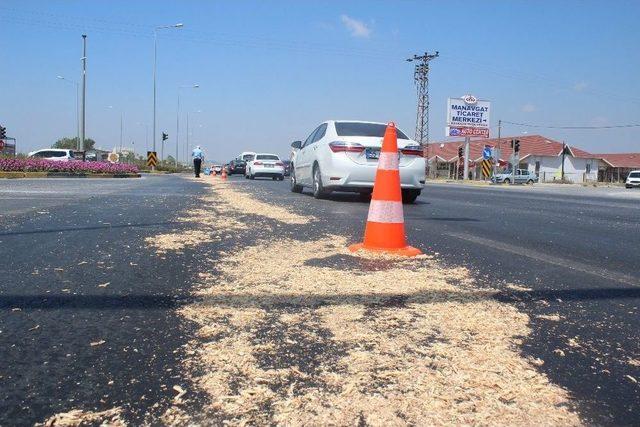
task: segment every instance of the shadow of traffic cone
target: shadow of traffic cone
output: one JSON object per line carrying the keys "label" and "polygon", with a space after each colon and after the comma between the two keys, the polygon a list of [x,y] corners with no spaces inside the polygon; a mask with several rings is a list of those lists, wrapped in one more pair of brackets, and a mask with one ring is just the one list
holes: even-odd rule
{"label": "shadow of traffic cone", "polygon": [[386,129],[379,159],[368,215],[363,243],[355,244],[348,247],[352,252],[362,249],[406,256],[415,256],[423,253],[418,249],[407,245],[405,234],[399,168],[399,159],[397,143],[397,135],[395,124],[391,121]]}

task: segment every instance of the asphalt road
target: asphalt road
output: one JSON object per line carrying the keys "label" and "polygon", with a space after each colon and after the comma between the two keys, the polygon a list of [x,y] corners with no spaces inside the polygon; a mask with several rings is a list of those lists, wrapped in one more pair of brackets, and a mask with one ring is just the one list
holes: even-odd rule
{"label": "asphalt road", "polygon": [[[186,300],[203,256],[187,250],[159,257],[145,246],[143,238],[189,225],[176,222],[176,213],[194,206],[203,186],[171,175],[128,180],[92,180],[70,179],[0,181],[0,361],[0,425],[32,425],[55,413],[77,408],[101,410],[123,405],[130,421],[138,424],[161,413],[171,403],[173,384],[192,389],[177,368],[185,344],[193,332],[172,310]],[[505,188],[450,185],[428,185],[416,204],[404,208],[409,243],[437,256],[445,264],[468,267],[481,285],[501,288],[500,297],[531,316],[532,334],[525,339],[522,353],[546,361],[540,368],[554,382],[570,390],[584,419],[602,425],[640,424],[640,383],[640,366],[632,362],[640,360],[640,273],[639,192],[568,187],[527,187]],[[324,200],[289,192],[288,183],[265,180],[248,181],[234,176],[235,185],[260,199],[319,217],[308,237],[324,232],[343,234],[355,242],[361,239],[368,206],[351,194],[339,194]],[[205,257],[210,260],[220,248],[212,242]],[[560,321],[549,320],[548,315],[560,315]],[[197,410],[197,398],[190,403]]]}
{"label": "asphalt road", "polygon": [[[444,264],[468,267],[479,283],[504,290],[502,298],[515,304],[532,318],[532,334],[526,339],[522,350],[525,355],[542,359],[546,363],[540,368],[554,382],[568,389],[579,403],[579,409],[584,419],[599,424],[632,425],[640,423],[640,383],[640,365],[640,251],[640,192],[616,188],[587,188],[571,186],[514,186],[466,186],[455,184],[429,184],[415,205],[405,205],[404,213],[409,243],[429,253],[436,253]],[[316,200],[307,192],[302,195],[291,193],[287,183],[268,180],[247,181],[234,177],[242,187],[264,200],[298,209],[322,219],[328,231],[351,236],[354,242],[361,240],[368,206],[350,193],[337,193],[324,200]],[[530,289],[530,291],[513,291],[513,285]],[[560,315],[560,321],[549,320],[546,316]]]}
{"label": "asphalt road", "polygon": [[41,179],[0,181],[0,310],[0,425],[32,425],[54,414],[74,409],[101,410],[122,406],[131,422],[138,424],[147,416],[158,416],[171,402],[174,384],[187,388],[178,369],[182,346],[190,336],[188,328],[172,311],[188,293],[194,266],[190,253],[168,254],[161,259],[144,245],[144,238],[171,229],[180,229],[185,224],[175,222],[175,212],[193,206],[200,186],[174,177],[146,177],[139,179]]}

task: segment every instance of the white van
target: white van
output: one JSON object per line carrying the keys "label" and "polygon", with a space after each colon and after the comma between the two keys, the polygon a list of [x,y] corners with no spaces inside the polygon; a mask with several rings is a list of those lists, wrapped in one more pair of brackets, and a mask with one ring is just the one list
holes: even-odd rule
{"label": "white van", "polygon": [[40,150],[33,151],[28,154],[28,158],[33,158],[40,159],[56,161],[69,161],[74,160],[74,151],[69,149],[42,149]]}

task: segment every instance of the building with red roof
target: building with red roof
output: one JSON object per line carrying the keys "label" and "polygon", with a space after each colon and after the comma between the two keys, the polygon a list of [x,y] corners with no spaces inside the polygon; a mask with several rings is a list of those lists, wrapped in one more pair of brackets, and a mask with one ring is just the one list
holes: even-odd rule
{"label": "building with red roof", "polygon": [[599,154],[594,154],[601,159],[599,180],[606,182],[621,182],[625,180],[629,172],[633,170],[640,170],[640,153],[603,153]]}
{"label": "building with red roof", "polygon": [[[526,169],[537,174],[540,182],[550,182],[562,179],[562,165],[564,159],[564,175],[565,179],[575,183],[594,181],[598,180],[598,171],[600,163],[600,157],[575,147],[567,145],[564,157],[563,154],[563,143],[540,135],[526,135],[522,136],[508,136],[500,138],[470,140],[470,171],[472,179],[482,179],[481,164],[483,158],[482,153],[485,146],[490,146],[493,150],[497,150],[499,159],[498,163],[493,163],[498,170],[510,169],[511,165],[513,152],[510,141],[517,138],[520,142],[518,169]],[[425,157],[428,158],[431,171],[430,175],[451,178],[462,175],[463,165],[458,156],[460,146],[464,148],[464,141],[430,143],[425,150]]]}

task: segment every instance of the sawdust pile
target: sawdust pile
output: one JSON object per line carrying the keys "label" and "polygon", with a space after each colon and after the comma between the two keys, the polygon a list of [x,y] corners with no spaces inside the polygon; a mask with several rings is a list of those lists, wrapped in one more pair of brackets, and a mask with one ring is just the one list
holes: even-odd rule
{"label": "sawdust pile", "polygon": [[[375,261],[351,255],[345,249],[347,242],[337,235],[313,243],[291,240],[264,242],[227,257],[218,266],[225,278],[198,292],[202,302],[182,308],[182,314],[200,325],[199,338],[192,344],[198,358],[188,363],[201,374],[194,381],[209,397],[208,416],[235,424],[351,425],[363,422],[369,425],[482,424],[579,425],[578,417],[566,408],[570,399],[564,390],[552,384],[534,368],[539,363],[521,358],[517,346],[529,332],[527,316],[491,298],[493,292],[476,290],[465,269],[445,269],[429,257]],[[285,253],[287,268],[282,267]]]}
{"label": "sawdust pile", "polygon": [[108,410],[97,412],[83,411],[78,409],[67,412],[54,415],[41,424],[36,424],[36,426],[53,427],[71,427],[97,425],[106,425],[116,427],[126,426],[126,424],[121,418],[121,408],[113,408]]}
{"label": "sawdust pile", "polygon": [[183,249],[186,247],[192,247],[202,243],[212,242],[216,239],[209,230],[197,229],[195,230],[188,230],[180,232],[162,234],[145,238],[145,243],[149,246],[155,248],[157,253],[161,254],[170,251],[178,251]]}
{"label": "sawdust pile", "polygon": [[284,208],[260,201],[250,194],[238,191],[234,188],[234,184],[215,180],[208,184],[213,187],[213,197],[210,198],[212,204],[219,203],[221,212],[226,213],[249,214],[261,216],[276,220],[288,224],[307,224],[314,217],[300,215]]}
{"label": "sawdust pile", "polygon": [[206,193],[198,199],[199,208],[184,210],[177,219],[178,222],[194,224],[195,228],[191,230],[171,232],[145,238],[145,243],[156,250],[159,255],[171,251],[180,251],[188,247],[194,247],[204,243],[218,241],[233,234],[234,231],[245,230],[249,228],[247,223],[253,223],[246,215],[258,216],[274,220],[286,224],[304,224],[310,221],[314,217],[298,215],[283,208],[259,201],[244,193],[234,190],[230,184],[216,180],[212,181],[195,179],[190,177],[189,180],[205,183],[208,187]]}

